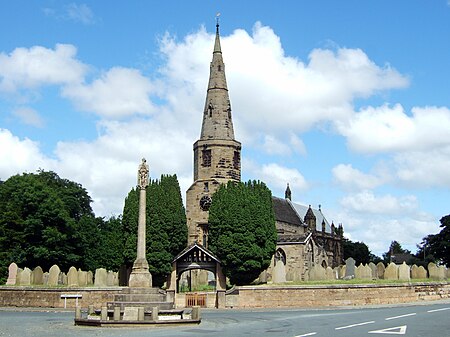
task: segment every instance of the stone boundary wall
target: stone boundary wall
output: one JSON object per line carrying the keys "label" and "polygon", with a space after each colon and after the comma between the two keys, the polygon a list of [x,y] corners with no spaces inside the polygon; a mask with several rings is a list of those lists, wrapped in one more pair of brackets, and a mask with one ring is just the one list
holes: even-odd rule
{"label": "stone boundary wall", "polygon": [[[62,294],[81,294],[82,298],[78,299],[78,304],[86,308],[91,304],[98,308],[114,300],[114,295],[120,293],[123,287],[103,288],[48,288],[4,286],[0,288],[0,307],[32,307],[55,308],[64,308],[64,301],[61,297]],[[66,304],[66,308],[75,308],[76,299],[68,298]]]}
{"label": "stone boundary wall", "polygon": [[238,287],[232,292],[226,295],[226,307],[231,308],[252,308],[303,307],[342,306],[372,305],[381,304],[393,304],[406,303],[427,300],[450,299],[450,282],[434,282],[428,283],[372,285],[343,285],[311,286],[259,286],[255,287],[249,286],[244,286]]}

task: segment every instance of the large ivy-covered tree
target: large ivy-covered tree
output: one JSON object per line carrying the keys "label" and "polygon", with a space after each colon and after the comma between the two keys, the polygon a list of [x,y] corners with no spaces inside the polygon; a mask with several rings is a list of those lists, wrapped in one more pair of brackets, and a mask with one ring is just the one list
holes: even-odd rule
{"label": "large ivy-covered tree", "polygon": [[82,238],[79,231],[80,227],[96,226],[95,218],[90,205],[91,199],[86,191],[80,184],[61,178],[55,173],[40,170],[36,173],[28,173],[12,176],[0,185],[0,278],[5,278],[7,271],[7,265],[12,262],[32,268],[40,265],[44,270],[57,263],[62,269],[67,269],[71,266],[86,266],[83,260],[85,252],[80,245]]}
{"label": "large ivy-covered tree", "polygon": [[[152,180],[146,190],[147,192],[147,213],[146,236],[146,255],[153,281],[154,286],[161,286],[165,281],[168,275],[171,271],[171,264],[173,259],[179,252],[185,248],[187,240],[187,229],[185,211],[182,201],[179,184],[176,175],[162,175],[160,180]],[[132,189],[129,193],[125,201],[122,221],[124,230],[125,248],[125,254],[126,262],[129,266],[132,265],[136,257],[137,230],[138,222],[139,198],[139,190]]]}
{"label": "large ivy-covered tree", "polygon": [[263,182],[250,181],[246,183],[230,181],[228,184],[220,186],[218,190],[214,193],[209,211],[209,227],[208,248],[220,259],[223,264],[225,275],[229,278],[231,283],[238,285],[248,284],[257,278],[262,271],[268,268],[271,258],[275,251],[277,237],[271,192]]}

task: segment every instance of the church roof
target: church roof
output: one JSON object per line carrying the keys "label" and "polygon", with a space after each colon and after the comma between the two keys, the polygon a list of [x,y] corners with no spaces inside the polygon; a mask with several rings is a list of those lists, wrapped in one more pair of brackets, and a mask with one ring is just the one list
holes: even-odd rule
{"label": "church roof", "polygon": [[[321,232],[322,228],[322,223],[324,220],[325,224],[325,231],[329,233],[331,233],[331,229],[330,225],[320,209],[317,209],[311,208],[313,213],[316,218],[316,230]],[[293,206],[300,217],[304,218],[307,212],[309,207],[307,206],[291,202],[292,206]]]}
{"label": "church roof", "polygon": [[[307,206],[295,203],[289,200],[276,197],[272,197],[273,203],[273,207],[275,215],[276,220],[282,222],[299,226],[305,226],[304,219],[309,207]],[[322,231],[322,222],[325,222],[325,231],[331,234],[331,227],[328,221],[325,217],[320,209],[315,209],[311,208],[313,213],[316,218],[316,231]]]}
{"label": "church roof", "polygon": [[299,226],[303,226],[303,221],[298,215],[294,208],[292,207],[290,202],[286,199],[279,198],[277,197],[273,197],[273,206],[276,220],[282,222]]}

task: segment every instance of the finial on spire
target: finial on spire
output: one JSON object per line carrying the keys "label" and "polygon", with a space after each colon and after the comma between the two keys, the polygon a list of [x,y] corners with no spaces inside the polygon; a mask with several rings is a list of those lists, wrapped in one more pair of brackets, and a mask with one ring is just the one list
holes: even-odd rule
{"label": "finial on spire", "polygon": [[219,11],[216,15],[216,34],[219,34],[219,21],[220,13]]}

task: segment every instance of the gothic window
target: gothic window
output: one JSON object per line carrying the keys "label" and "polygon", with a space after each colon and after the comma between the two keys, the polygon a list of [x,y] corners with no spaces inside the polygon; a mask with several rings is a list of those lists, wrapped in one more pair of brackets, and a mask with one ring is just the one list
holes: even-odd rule
{"label": "gothic window", "polygon": [[239,169],[240,165],[240,155],[239,151],[235,151],[234,153],[233,162],[234,169]]}
{"label": "gothic window", "polygon": [[280,261],[281,262],[285,265],[286,265],[286,257],[285,253],[282,249],[278,249],[275,254],[274,260],[275,258],[275,264]]}
{"label": "gothic window", "polygon": [[220,72],[222,69],[220,63],[218,66],[218,71]]}
{"label": "gothic window", "polygon": [[204,192],[209,192],[209,183],[208,182],[204,182]]}
{"label": "gothic window", "polygon": [[210,167],[211,165],[211,150],[204,149],[202,152],[202,166],[206,167]]}

